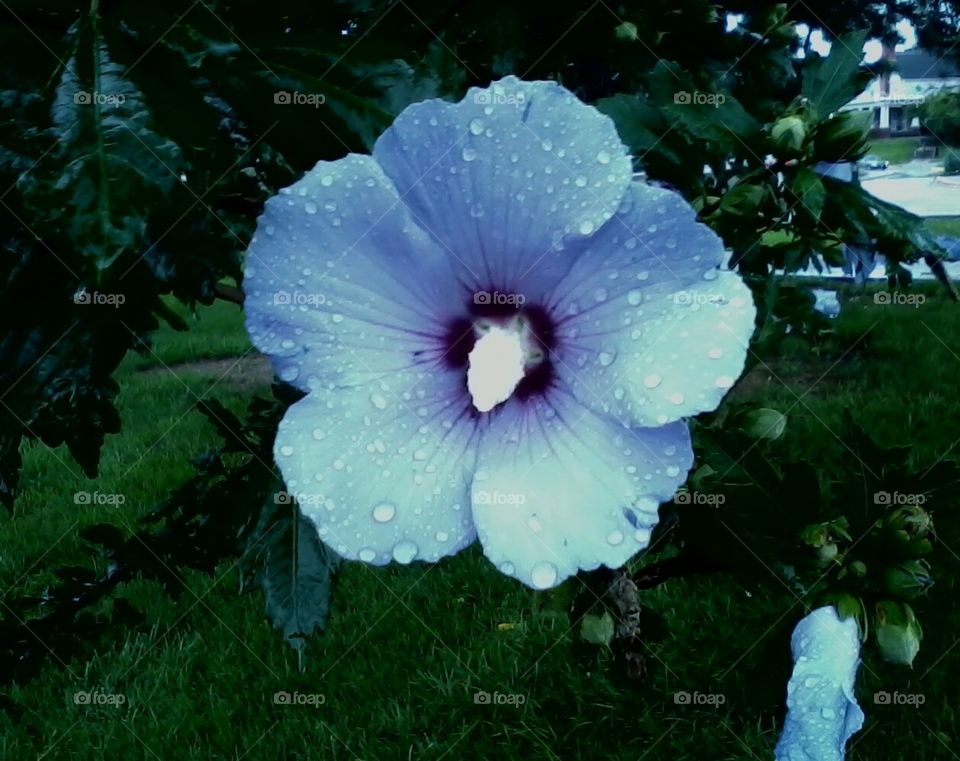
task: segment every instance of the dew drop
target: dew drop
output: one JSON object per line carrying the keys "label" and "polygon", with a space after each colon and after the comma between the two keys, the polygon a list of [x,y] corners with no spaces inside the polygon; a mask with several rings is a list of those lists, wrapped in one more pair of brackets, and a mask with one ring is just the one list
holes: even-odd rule
{"label": "dew drop", "polygon": [[395,561],[402,564],[408,564],[416,557],[419,551],[419,547],[413,542],[409,540],[405,540],[400,542],[393,548],[392,555]]}
{"label": "dew drop", "polygon": [[615,352],[605,351],[601,351],[598,356],[598,360],[601,365],[606,367],[610,366],[613,362],[616,356]]}
{"label": "dew drop", "polygon": [[638,306],[642,301],[642,292],[638,289],[633,289],[628,292],[627,298],[628,302],[631,306]]}
{"label": "dew drop", "polygon": [[294,452],[294,448],[289,445],[285,445],[280,447],[280,454],[283,456],[291,456]]}
{"label": "dew drop", "polygon": [[312,432],[313,438],[318,441],[322,440],[327,436],[326,431],[320,428],[314,428]]}
{"label": "dew drop", "polygon": [[476,159],[477,155],[477,151],[474,149],[469,147],[465,147],[462,152],[462,157],[465,162],[470,162]]}
{"label": "dew drop", "polygon": [[333,179],[332,175],[324,175],[321,179],[321,184],[324,186],[329,186],[333,184]]}
{"label": "dew drop", "polygon": [[644,381],[644,385],[649,389],[653,389],[660,385],[662,379],[659,374],[650,374],[645,377]]}
{"label": "dew drop", "polygon": [[314,215],[318,212],[318,208],[316,204],[309,201],[305,203],[304,208],[305,212],[310,215]]}
{"label": "dew drop", "polygon": [[596,158],[599,163],[603,165],[609,164],[611,158],[610,154],[606,151],[601,151],[597,154]]}
{"label": "dew drop", "polygon": [[379,410],[384,410],[387,406],[387,401],[380,393],[374,393],[370,395],[370,400],[374,407]]}
{"label": "dew drop", "polygon": [[624,536],[622,532],[618,530],[615,530],[606,536],[606,540],[610,545],[615,546],[619,545],[624,541]]}
{"label": "dew drop", "polygon": [[373,549],[369,548],[364,548],[359,551],[358,556],[361,561],[369,563],[373,561],[376,557],[376,553]]}
{"label": "dew drop", "polygon": [[395,517],[396,511],[396,507],[391,503],[387,502],[383,502],[376,505],[373,509],[372,513],[374,520],[380,523],[385,523],[390,521]]}
{"label": "dew drop", "polygon": [[483,121],[479,118],[475,118],[469,122],[469,130],[473,135],[477,136],[481,135],[484,131],[484,125]]}
{"label": "dew drop", "polygon": [[555,566],[548,561],[541,561],[534,565],[531,571],[531,581],[534,587],[538,589],[545,589],[551,587],[556,583],[558,576],[558,572]]}

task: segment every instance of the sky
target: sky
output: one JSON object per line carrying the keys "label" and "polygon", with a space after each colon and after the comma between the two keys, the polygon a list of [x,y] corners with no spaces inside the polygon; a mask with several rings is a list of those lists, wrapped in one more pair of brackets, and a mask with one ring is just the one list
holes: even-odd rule
{"label": "sky", "polygon": [[[903,20],[897,24],[897,28],[905,42],[896,46],[896,50],[901,52],[915,47],[917,43],[915,29],[910,22]],[[811,45],[813,50],[823,55],[828,54],[831,46],[830,42],[825,39],[821,30],[815,29],[812,34]],[[881,42],[875,39],[867,41],[864,45],[865,61],[871,63],[879,59],[881,55]],[[741,22],[742,16],[730,13],[727,17],[727,31],[732,30]],[[798,38],[802,41],[808,33],[809,27],[805,24],[797,24],[797,30]]]}

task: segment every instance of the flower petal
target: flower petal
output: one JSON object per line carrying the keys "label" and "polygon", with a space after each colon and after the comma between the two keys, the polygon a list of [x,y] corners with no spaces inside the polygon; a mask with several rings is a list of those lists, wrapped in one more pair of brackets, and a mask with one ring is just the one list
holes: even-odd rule
{"label": "flower petal", "polygon": [[296,496],[303,512],[315,523],[321,539],[343,556],[382,566],[392,560],[406,564],[414,559],[434,561],[468,546],[475,538],[468,491],[476,455],[475,419],[469,415],[461,378],[444,369],[425,367],[421,370],[393,374],[379,383],[349,388],[315,390],[289,408],[279,427],[273,452],[289,493]]}
{"label": "flower petal", "polygon": [[750,291],[737,274],[717,269],[724,257],[722,241],[708,228],[696,221],[692,208],[678,194],[642,183],[633,183],[621,211],[598,232],[576,264],[550,296],[550,310],[559,316],[558,347],[553,358],[559,376],[583,402],[622,420],[652,427],[715,408],[743,370],[748,343],[754,327],[755,309]]}
{"label": "flower petal", "polygon": [[370,156],[350,155],[336,162],[320,162],[303,178],[268,201],[249,248],[244,282],[247,329],[256,348],[271,356],[279,376],[305,390],[317,385],[357,383],[411,365],[411,358],[442,350],[444,320],[461,310],[463,298],[445,253],[411,220],[392,183]]}
{"label": "flower petal", "polygon": [[854,693],[854,685],[859,659],[860,643],[858,627],[854,617],[842,622],[833,606],[825,606],[813,611],[797,624],[791,639],[794,669],[787,688],[787,712],[782,733],[776,748],[775,761],[843,761],[847,740],[863,726],[864,714],[857,703]]}
{"label": "flower petal", "polygon": [[416,218],[462,265],[477,289],[511,289],[533,299],[568,270],[573,257],[562,247],[589,236],[615,213],[631,180],[631,160],[610,119],[553,81],[524,82],[511,75],[483,89],[472,88],[459,104],[434,99],[409,106],[378,140],[372,153],[394,182]]}
{"label": "flower petal", "polygon": [[560,391],[547,398],[535,397],[525,402],[511,401],[497,411],[484,432],[471,494],[476,527],[486,555],[501,571],[537,589],[552,587],[581,569],[588,570],[599,566],[618,567],[648,544],[651,531],[658,519],[658,504],[670,498],[686,476],[693,459],[688,430],[683,423],[652,429],[628,429],[594,413]]}

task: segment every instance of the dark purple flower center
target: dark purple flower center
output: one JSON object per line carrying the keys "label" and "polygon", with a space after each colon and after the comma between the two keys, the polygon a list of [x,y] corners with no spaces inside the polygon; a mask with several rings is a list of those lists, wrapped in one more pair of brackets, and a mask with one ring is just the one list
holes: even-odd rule
{"label": "dark purple flower center", "polygon": [[548,310],[538,304],[526,304],[523,298],[512,298],[500,291],[493,290],[469,294],[465,304],[466,316],[451,320],[446,328],[443,344],[443,360],[447,367],[463,372],[465,392],[467,371],[470,356],[478,340],[478,326],[486,323],[507,326],[519,317],[525,321],[526,329],[536,347],[542,352],[543,359],[530,366],[512,394],[522,401],[544,394],[552,385],[555,377],[552,355],[557,343],[555,322]]}

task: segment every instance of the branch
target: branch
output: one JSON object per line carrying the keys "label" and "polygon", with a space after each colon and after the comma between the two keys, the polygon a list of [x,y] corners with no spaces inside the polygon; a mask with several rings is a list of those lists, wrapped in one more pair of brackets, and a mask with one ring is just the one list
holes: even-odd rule
{"label": "branch", "polygon": [[244,303],[244,293],[240,288],[217,283],[214,289],[215,297],[222,300],[237,304],[242,307]]}

